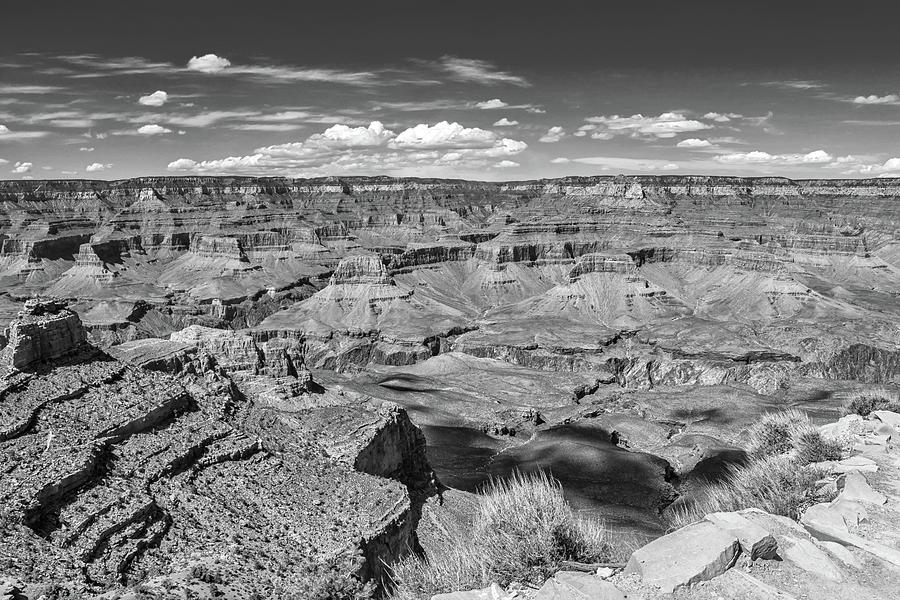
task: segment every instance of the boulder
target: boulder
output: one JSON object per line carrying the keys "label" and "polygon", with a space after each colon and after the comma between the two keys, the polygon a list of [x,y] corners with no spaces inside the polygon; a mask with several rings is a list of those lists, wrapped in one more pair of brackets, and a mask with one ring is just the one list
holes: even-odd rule
{"label": "boulder", "polygon": [[822,541],[819,545],[833,556],[837,558],[846,565],[859,569],[861,569],[863,565],[846,547],[838,543],[829,541]]}
{"label": "boulder", "polygon": [[836,531],[849,532],[842,514],[827,503],[821,503],[809,507],[802,515],[800,521],[812,535],[820,539],[831,539],[825,532],[830,531]]}
{"label": "boulder", "polygon": [[886,496],[875,490],[869,485],[864,475],[860,472],[852,471],[842,476],[838,481],[838,487],[844,487],[839,497],[845,500],[864,502],[880,505],[885,504],[887,500]]}
{"label": "boulder", "polygon": [[627,596],[614,585],[592,574],[579,572],[559,572],[545,583],[531,600],[625,600]]}
{"label": "boulder", "polygon": [[29,300],[6,330],[7,345],[0,353],[0,368],[25,369],[37,363],[57,359],[84,350],[87,343],[87,337],[79,316],[74,312],[66,308],[65,302]]}
{"label": "boulder", "polygon": [[792,539],[781,548],[782,557],[803,570],[822,578],[836,582],[842,581],[843,577],[837,566],[829,559],[827,555],[812,542],[806,539]]}
{"label": "boulder", "polygon": [[676,589],[698,582],[711,579],[723,573],[733,565],[740,551],[740,543],[737,536],[720,528],[710,521],[702,521],[685,527],[651,542],[633,553],[626,567],[626,573],[638,573],[645,583],[657,586],[666,593],[671,593]]}
{"label": "boulder", "polygon": [[883,410],[872,411],[871,415],[882,423],[895,428],[900,428],[900,413]]}
{"label": "boulder", "polygon": [[820,427],[820,431],[823,436],[827,438],[836,439],[846,438],[852,436],[863,435],[867,430],[867,425],[862,416],[855,414],[851,414],[840,418],[835,422],[826,424]]}
{"label": "boulder", "polygon": [[854,456],[835,463],[832,467],[832,472],[837,473],[847,473],[853,471],[877,472],[878,466],[874,461],[868,458],[860,456]]}
{"label": "boulder", "polygon": [[706,520],[711,522],[720,528],[736,536],[740,543],[742,551],[750,556],[750,560],[763,559],[770,559],[775,557],[778,547],[775,538],[764,528],[752,522],[737,512],[718,512],[706,515]]}

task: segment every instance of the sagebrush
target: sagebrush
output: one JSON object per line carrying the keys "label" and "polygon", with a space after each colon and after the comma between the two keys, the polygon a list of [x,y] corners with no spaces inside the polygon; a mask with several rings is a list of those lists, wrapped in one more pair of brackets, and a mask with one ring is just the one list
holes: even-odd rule
{"label": "sagebrush", "polygon": [[515,473],[510,479],[491,482],[480,496],[470,530],[453,532],[442,547],[432,549],[426,558],[411,556],[393,566],[394,598],[405,600],[426,599],[437,593],[484,587],[493,582],[505,586],[513,582],[540,584],[558,570],[564,560],[587,562],[609,560],[611,550],[600,521],[576,515],[564,498],[561,484],[544,472],[530,474]]}
{"label": "sagebrush", "polygon": [[900,393],[884,388],[870,388],[865,390],[854,393],[846,404],[844,408],[846,414],[857,414],[866,418],[872,412],[878,410],[884,410],[896,412],[900,412]]}

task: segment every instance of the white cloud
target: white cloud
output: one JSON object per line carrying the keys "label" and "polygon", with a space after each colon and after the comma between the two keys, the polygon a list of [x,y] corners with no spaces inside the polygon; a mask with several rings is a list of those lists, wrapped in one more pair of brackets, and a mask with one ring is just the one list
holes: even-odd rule
{"label": "white cloud", "polygon": [[705,139],[692,138],[688,138],[681,141],[676,144],[677,147],[684,148],[710,148],[713,144],[709,141]]}
{"label": "white cloud", "polygon": [[734,119],[738,119],[743,117],[743,115],[735,113],[728,113],[708,112],[702,117],[705,119],[714,121],[719,122],[729,122]]}
{"label": "white cloud", "polygon": [[586,121],[597,126],[599,132],[617,135],[622,134],[634,137],[667,138],[674,137],[678,134],[711,129],[711,125],[692,119],[681,113],[667,112],[655,117],[638,114],[627,117],[617,115],[589,117]]}
{"label": "white cloud", "polygon": [[143,135],[154,135],[170,133],[172,132],[172,130],[161,126],[157,124],[150,124],[141,126],[137,129],[137,133]]}
{"label": "white cloud", "polygon": [[865,105],[885,105],[900,104],[900,97],[896,94],[888,94],[883,96],[872,95],[864,96],[858,96],[853,99],[853,103]]}
{"label": "white cloud", "polygon": [[680,168],[678,164],[674,163],[669,163],[661,166],[660,169],[666,171],[677,170]]}
{"label": "white cloud", "polygon": [[494,165],[495,167],[500,168],[510,168],[519,167],[520,165],[519,163],[514,161],[508,160],[502,160]]}
{"label": "white cloud", "polygon": [[557,158],[553,158],[550,162],[554,164],[566,164],[571,162],[569,158],[563,157],[555,157]]}
{"label": "white cloud", "polygon": [[487,61],[475,59],[468,59],[451,56],[445,56],[440,59],[438,65],[450,73],[453,78],[462,81],[467,81],[491,85],[504,83],[523,87],[527,87],[531,85],[526,79],[498,69],[495,65]]}
{"label": "white cloud", "polygon": [[423,149],[446,148],[487,148],[493,146],[497,140],[494,133],[478,128],[466,128],[456,122],[452,123],[443,121],[433,125],[419,124],[402,132],[394,139],[392,146],[396,148],[414,148]]}
{"label": "white cloud", "polygon": [[253,117],[253,121],[272,122],[280,122],[301,120],[313,117],[313,114],[305,111],[300,111],[292,110],[290,111],[283,111],[276,113],[258,115]]}
{"label": "white cloud", "polygon": [[781,80],[779,81],[772,81],[762,82],[761,85],[786,89],[808,90],[817,89],[822,89],[826,87],[824,83],[812,80]]}
{"label": "white cloud", "polygon": [[836,158],[834,162],[830,166],[843,169],[843,173],[848,174],[883,177],[900,177],[900,158],[896,157],[888,159],[882,163],[878,162],[871,162],[870,157],[862,157],[850,155]]}
{"label": "white cloud", "polygon": [[0,165],[7,164],[9,163],[9,161],[5,159],[0,158]]}
{"label": "white cloud", "polygon": [[31,171],[34,163],[28,162],[16,162],[13,169],[12,168],[11,173],[16,174],[23,174],[27,173]]}
{"label": "white cloud", "polygon": [[43,94],[55,92],[63,90],[64,88],[56,86],[32,85],[4,84],[0,86],[0,94],[6,95],[21,94]]}
{"label": "white cloud", "polygon": [[548,130],[540,139],[539,137],[539,142],[548,143],[555,143],[560,141],[565,135],[565,130],[560,126],[551,126]]}
{"label": "white cloud", "polygon": [[832,162],[833,158],[830,154],[822,150],[817,150],[804,154],[772,154],[761,151],[754,151],[743,153],[735,153],[716,156],[715,160],[722,163],[727,164],[790,165],[817,164],[824,164]]}
{"label": "white cloud", "polygon": [[498,109],[508,107],[508,103],[496,98],[490,100],[478,102],[475,105],[477,108],[485,110],[490,109]]}
{"label": "white cloud", "polygon": [[[303,128],[303,125],[286,123],[247,123],[243,124],[230,125],[230,129],[242,131],[284,132],[291,131],[295,131]],[[184,131],[179,131],[178,134],[184,134]]]}
{"label": "white cloud", "polygon": [[141,105],[157,107],[164,105],[168,99],[168,95],[166,91],[158,90],[151,94],[140,97],[138,101]]}
{"label": "white cloud", "polygon": [[506,127],[519,125],[519,121],[511,120],[505,117],[504,117],[493,123],[493,126],[498,127]]}
{"label": "white cloud", "polygon": [[207,73],[217,73],[222,71],[231,66],[231,62],[227,58],[220,57],[215,54],[210,53],[202,56],[194,56],[187,62],[187,69]]}
{"label": "white cloud", "polygon": [[49,135],[49,132],[39,131],[16,131],[10,130],[7,126],[0,124],[0,141],[16,141],[43,137]]}
{"label": "white cloud", "polygon": [[79,150],[81,152],[92,152],[96,149],[93,147],[80,147]]}
{"label": "white cloud", "polygon": [[361,173],[381,172],[413,175],[429,172],[442,173],[445,168],[481,170],[493,167],[511,167],[503,161],[496,163],[491,159],[507,159],[526,150],[526,142],[496,136],[493,132],[444,121],[432,125],[420,124],[396,134],[375,120],[365,127],[350,127],[340,123],[304,140],[256,148],[252,154],[199,161],[189,158],[179,158],[168,165],[169,170],[202,173],[284,174],[291,176],[310,176],[314,174]]}
{"label": "white cloud", "polygon": [[85,170],[88,172],[97,172],[105,170],[112,167],[112,164],[104,164],[97,162],[90,164],[86,166]]}

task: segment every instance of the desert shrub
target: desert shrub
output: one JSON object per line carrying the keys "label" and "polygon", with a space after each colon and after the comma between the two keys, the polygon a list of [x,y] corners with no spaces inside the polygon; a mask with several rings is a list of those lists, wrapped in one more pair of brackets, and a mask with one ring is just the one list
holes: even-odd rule
{"label": "desert shrub", "polygon": [[479,499],[471,530],[452,532],[443,547],[433,549],[427,559],[411,556],[393,566],[393,578],[396,584],[393,598],[405,600],[428,598],[438,593],[483,587],[494,581],[504,586],[514,581],[539,584],[558,570],[564,560],[591,562],[608,559],[611,551],[602,526],[596,519],[583,518],[575,514],[564,498],[561,484],[543,472],[525,475],[517,473],[507,480],[490,482]]}
{"label": "desert shrub", "polygon": [[751,459],[746,465],[730,465],[728,474],[720,481],[706,485],[698,490],[693,501],[689,504],[670,511],[669,522],[676,528],[695,522],[712,512],[729,512],[754,507],[770,513],[798,519],[803,510],[814,504],[830,500],[819,492],[821,479],[826,475],[825,471],[812,465],[801,465],[792,455],[784,454]]}
{"label": "desert shrub", "polygon": [[900,393],[895,392],[884,388],[873,388],[858,392],[852,395],[844,408],[845,414],[856,414],[864,417],[868,416],[871,412],[878,410],[886,410],[896,412],[900,412]]}
{"label": "desert shrub", "polygon": [[807,425],[799,428],[795,435],[793,443],[797,460],[801,465],[832,460],[841,460],[843,451],[843,444],[840,440],[824,438],[817,427]]}
{"label": "desert shrub", "polygon": [[796,435],[801,428],[809,424],[809,419],[805,413],[793,409],[781,412],[764,414],[749,430],[748,454],[755,458],[762,458],[786,453],[793,449]]}

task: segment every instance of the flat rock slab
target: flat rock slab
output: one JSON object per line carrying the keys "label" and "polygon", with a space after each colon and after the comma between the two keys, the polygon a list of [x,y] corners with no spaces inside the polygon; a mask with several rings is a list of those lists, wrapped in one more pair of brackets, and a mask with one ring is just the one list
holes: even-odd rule
{"label": "flat rock slab", "polygon": [[812,542],[805,539],[794,539],[789,541],[780,549],[781,557],[807,572],[824,579],[836,582],[842,581],[843,577],[837,566],[829,559],[827,555]]}
{"label": "flat rock slab", "polygon": [[839,496],[845,500],[852,501],[866,502],[879,505],[885,504],[887,500],[885,495],[873,489],[868,483],[864,475],[858,472],[850,472],[843,476],[843,490]]}
{"label": "flat rock slab", "polygon": [[633,553],[626,567],[626,573],[638,573],[645,583],[657,586],[666,593],[671,593],[676,589],[701,581],[708,580],[722,574],[732,566],[740,550],[738,537],[708,521],[702,521],[685,527],[651,542]]}
{"label": "flat rock slab", "polygon": [[849,533],[843,514],[839,511],[834,509],[832,505],[827,503],[821,503],[809,507],[802,515],[800,521],[810,533],[817,537],[823,532],[834,531],[840,531]]}
{"label": "flat rock slab", "polygon": [[796,600],[795,596],[774,587],[738,569],[731,569],[722,575],[716,578],[711,582],[722,598],[749,600]]}
{"label": "flat rock slab", "polygon": [[896,428],[900,428],[900,414],[892,411],[877,410],[870,414],[883,423]]}
{"label": "flat rock slab", "polygon": [[588,573],[574,572],[559,572],[542,586],[532,600],[625,600],[628,596],[611,583]]}
{"label": "flat rock slab", "polygon": [[859,569],[864,565],[852,554],[848,548],[839,543],[828,541],[820,541],[820,546],[833,556],[837,558],[846,565]]}
{"label": "flat rock slab", "polygon": [[750,560],[775,558],[778,546],[774,537],[764,528],[736,512],[718,512],[707,515],[705,519],[720,528],[736,536],[740,543],[742,551],[749,555]]}
{"label": "flat rock slab", "polygon": [[878,469],[878,465],[872,460],[868,458],[860,456],[855,456],[840,461],[834,464],[831,470],[835,473],[848,473],[852,471],[871,472],[876,472]]}

